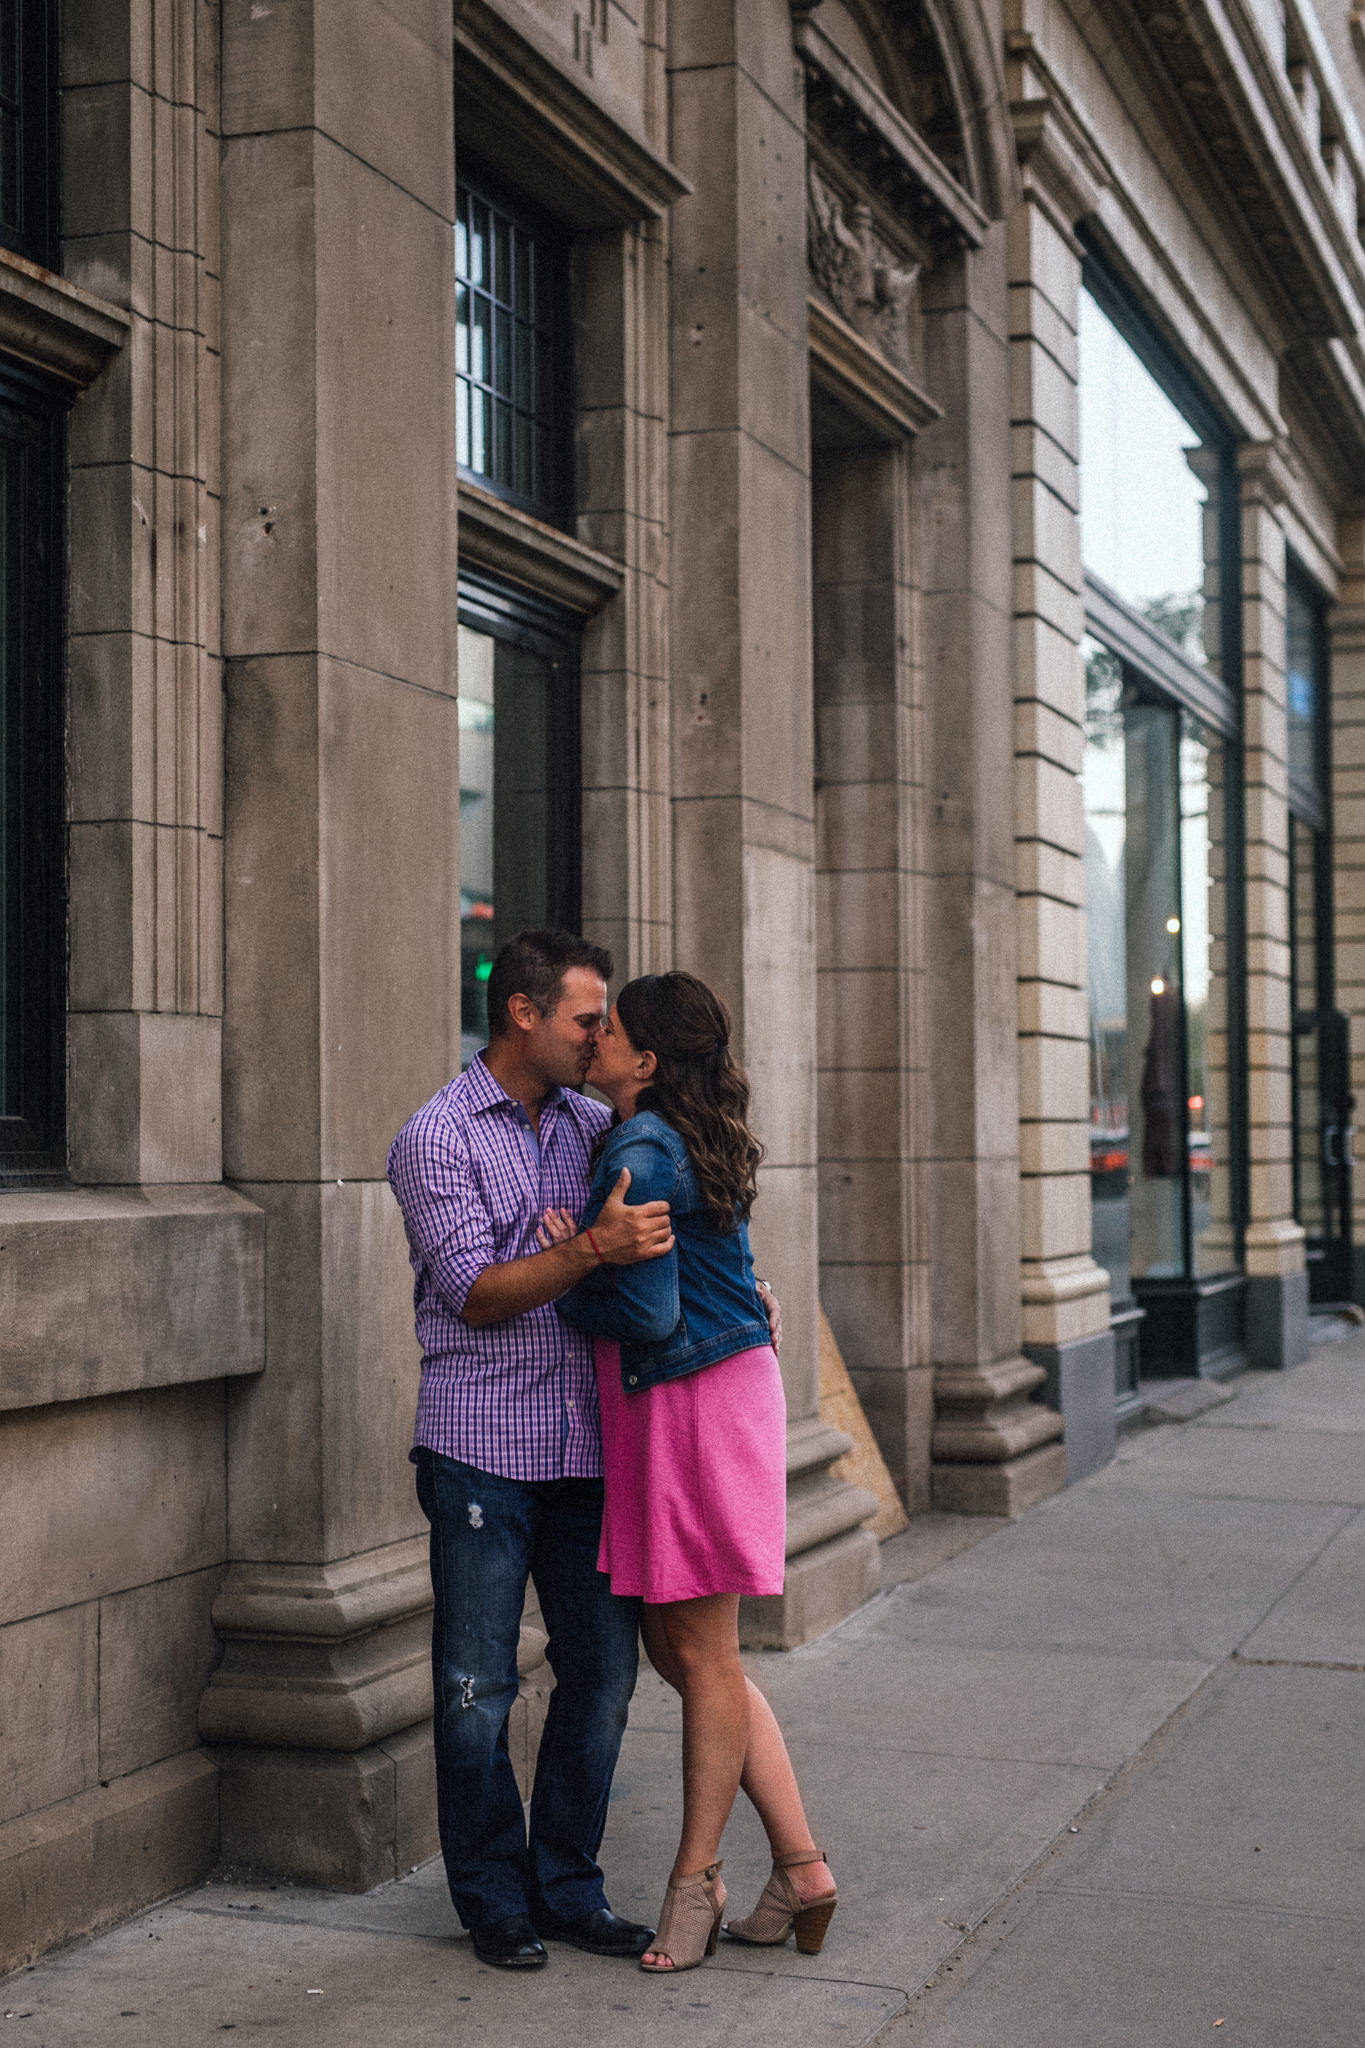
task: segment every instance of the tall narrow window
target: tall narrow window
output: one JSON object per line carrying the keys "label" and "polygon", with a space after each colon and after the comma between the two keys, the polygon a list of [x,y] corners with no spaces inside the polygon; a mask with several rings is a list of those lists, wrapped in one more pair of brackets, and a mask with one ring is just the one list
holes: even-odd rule
{"label": "tall narrow window", "polygon": [[1332,911],[1333,877],[1329,791],[1329,679],[1325,600],[1299,565],[1290,560],[1286,594],[1286,664],[1290,831],[1290,945],[1293,992],[1293,1175],[1295,1215],[1305,1231],[1310,1297],[1319,1303],[1349,1299],[1353,1295],[1352,1210],[1353,1097],[1351,1083],[1350,1019],[1336,1001]]}
{"label": "tall narrow window", "polygon": [[1236,474],[1227,433],[1108,282],[1088,264],[1080,321],[1081,521],[1087,621],[1085,799],[1090,974],[1092,1234],[1094,1257],[1109,1271],[1122,1403],[1137,1402],[1139,1373],[1205,1368],[1240,1342],[1239,1224],[1244,1180],[1235,950],[1238,897],[1227,881],[1239,822],[1232,799],[1240,707],[1237,686]]}
{"label": "tall narrow window", "polygon": [[59,1167],[63,1149],[62,1109],[61,712],[57,636],[60,583],[60,418],[40,391],[0,366],[0,1178]]}
{"label": "tall narrow window", "polygon": [[563,522],[570,508],[569,441],[572,402],[569,384],[567,241],[562,231],[538,222],[520,208],[493,198],[477,181],[460,183],[454,243],[457,291],[456,427],[458,464],[467,475],[548,521]]}
{"label": "tall narrow window", "polygon": [[48,267],[55,262],[56,222],[56,10],[51,0],[5,0],[0,9],[0,245]]}

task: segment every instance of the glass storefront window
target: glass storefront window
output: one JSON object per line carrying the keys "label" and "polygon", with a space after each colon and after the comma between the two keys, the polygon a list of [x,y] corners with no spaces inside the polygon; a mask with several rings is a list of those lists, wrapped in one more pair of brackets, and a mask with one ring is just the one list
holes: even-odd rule
{"label": "glass storefront window", "polygon": [[572,646],[567,636],[558,647],[544,629],[528,628],[509,606],[506,615],[480,619],[474,609],[463,610],[459,636],[460,823],[462,981],[462,1064],[466,1065],[487,1038],[486,984],[496,950],[519,930],[547,925],[577,927],[577,698]]}
{"label": "glass storefront window", "polygon": [[1084,565],[1151,626],[1163,632],[1191,662],[1217,664],[1217,606],[1213,578],[1216,573],[1218,460],[1088,290],[1079,295],[1080,516]]}
{"label": "glass storefront window", "polygon": [[1091,1160],[1094,1257],[1109,1271],[1114,1302],[1128,1301],[1134,1281],[1173,1279],[1225,1269],[1231,1261],[1227,1115],[1227,1033],[1219,948],[1214,940],[1223,784],[1222,743],[1189,713],[1147,686],[1096,640],[1085,641],[1086,739],[1083,774],[1090,975]]}

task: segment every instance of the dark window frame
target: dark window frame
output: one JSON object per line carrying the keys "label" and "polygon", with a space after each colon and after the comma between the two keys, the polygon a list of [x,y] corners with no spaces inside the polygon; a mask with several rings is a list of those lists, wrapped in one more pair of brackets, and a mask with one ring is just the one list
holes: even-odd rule
{"label": "dark window frame", "polygon": [[[506,388],[491,380],[475,381],[456,367],[457,405],[460,384],[489,393],[513,413],[513,433],[520,417],[544,425],[549,475],[544,491],[522,491],[510,478],[459,463],[460,478],[551,524],[570,528],[574,506],[574,439],[575,399],[572,342],[571,246],[567,229],[514,196],[479,165],[462,157],[457,176],[457,216],[469,202],[480,202],[533,244],[536,254],[534,287],[549,336],[546,362],[537,361],[534,373],[538,385],[543,374],[548,387],[545,404],[537,387],[531,410],[517,406],[515,356]],[[513,303],[487,293],[505,319],[514,315]],[[463,280],[457,268],[457,296]]]}
{"label": "dark window frame", "polygon": [[58,45],[56,0],[5,0],[7,20],[0,32],[11,31],[17,46],[17,92],[3,93],[3,74],[7,53],[0,47],[0,153],[13,150],[14,204],[6,204],[7,177],[0,163],[0,245],[44,267],[55,267],[58,245]]}
{"label": "dark window frame", "polygon": [[64,690],[63,686],[65,397],[37,376],[0,361],[0,437],[14,452],[6,486],[17,498],[14,539],[0,563],[0,599],[5,611],[6,657],[0,680],[6,711],[0,724],[0,771],[14,824],[10,851],[17,867],[17,918],[0,932],[16,994],[16,1103],[7,1116],[0,1101],[0,1182],[32,1181],[61,1176],[65,1166],[65,981]]}

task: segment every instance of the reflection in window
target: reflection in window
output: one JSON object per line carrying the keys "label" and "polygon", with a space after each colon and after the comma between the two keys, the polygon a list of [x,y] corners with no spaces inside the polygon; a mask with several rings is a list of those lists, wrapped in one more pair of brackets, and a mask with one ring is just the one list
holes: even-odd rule
{"label": "reflection in window", "polygon": [[459,633],[460,824],[462,976],[462,1064],[466,1065],[487,1038],[486,985],[496,950],[520,930],[550,924],[573,927],[577,923],[575,837],[577,793],[573,751],[565,730],[574,713],[568,664],[544,648],[461,624]]}
{"label": "reflection in window", "polygon": [[1313,804],[1325,801],[1325,694],[1326,638],[1320,597],[1292,565],[1287,587],[1286,638],[1288,757],[1291,782]]}
{"label": "reflection in window", "polygon": [[552,235],[462,183],[456,197],[455,260],[457,287],[456,364],[457,456],[460,466],[546,517],[562,516],[566,497],[564,447],[568,413],[564,360],[566,333],[563,249]]}
{"label": "reflection in window", "polygon": [[1106,647],[1086,640],[1086,743],[1083,772],[1090,979],[1091,1158],[1094,1257],[1109,1271],[1115,1304],[1128,1300],[1133,1282],[1222,1270],[1232,1261],[1227,1173],[1227,1029],[1214,940],[1222,790],[1222,744],[1187,713],[1144,687]]}
{"label": "reflection in window", "polygon": [[1290,886],[1293,1001],[1296,1025],[1293,1063],[1295,1215],[1311,1241],[1325,1236],[1326,1203],[1324,1197],[1322,1140],[1322,1096],[1318,1023],[1322,997],[1319,951],[1318,834],[1301,817],[1291,815]]}
{"label": "reflection in window", "polygon": [[1215,451],[1209,450],[1093,296],[1084,289],[1080,296],[1079,362],[1081,535],[1084,566],[1196,663],[1217,666],[1216,522],[1215,507],[1219,465]]}

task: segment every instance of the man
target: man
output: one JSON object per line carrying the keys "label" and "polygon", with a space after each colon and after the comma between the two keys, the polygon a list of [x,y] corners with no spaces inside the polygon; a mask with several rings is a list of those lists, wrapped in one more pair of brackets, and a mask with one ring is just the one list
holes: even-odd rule
{"label": "man", "polygon": [[[526,931],[498,952],[487,987],[491,1038],[487,1050],[412,1117],[391,1146],[387,1172],[408,1232],[422,1373],[413,1446],[419,1500],[431,1526],[435,1732],[440,1837],[452,1899],[482,1961],[516,1969],[543,1965],[547,1935],[602,1955],[639,1956],[654,1933],[609,1911],[596,1857],[637,1667],[639,1602],[615,1598],[597,1565],[602,1499],[600,1430],[591,1343],[559,1318],[551,1303],[599,1262],[623,1265],[664,1254],[673,1246],[666,1202],[625,1205],[626,1172],[590,1232],[541,1251],[535,1232],[547,1208],[582,1213],[591,1179],[591,1151],[610,1113],[580,1093],[604,1013],[610,954],[562,931]],[[517,1690],[517,1645],[528,1574],[537,1587],[556,1681],[541,1742],[527,1833],[506,1740],[507,1721]]]}

